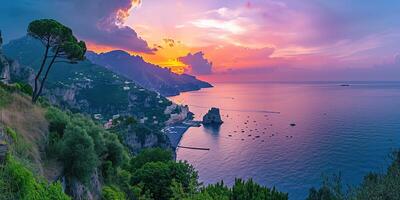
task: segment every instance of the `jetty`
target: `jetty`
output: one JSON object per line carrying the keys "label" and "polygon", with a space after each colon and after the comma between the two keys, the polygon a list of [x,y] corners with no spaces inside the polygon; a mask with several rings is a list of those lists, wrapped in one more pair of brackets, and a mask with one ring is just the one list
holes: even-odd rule
{"label": "jetty", "polygon": [[179,145],[176,147],[181,148],[189,149],[196,150],[203,150],[208,151],[211,149],[209,148],[194,147],[184,146]]}

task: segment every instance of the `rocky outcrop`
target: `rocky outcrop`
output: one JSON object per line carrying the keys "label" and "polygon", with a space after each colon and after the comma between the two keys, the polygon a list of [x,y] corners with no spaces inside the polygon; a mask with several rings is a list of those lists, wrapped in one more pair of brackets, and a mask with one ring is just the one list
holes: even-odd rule
{"label": "rocky outcrop", "polygon": [[124,129],[126,130],[120,130],[120,131],[123,136],[123,140],[124,144],[128,147],[131,152],[135,154],[139,152],[141,149],[146,148],[155,148],[153,147],[169,148],[170,144],[168,139],[166,135],[161,132],[157,130],[147,128],[144,124],[138,124],[131,126],[130,124],[127,128],[119,127]]}
{"label": "rocky outcrop", "polygon": [[214,107],[210,109],[207,114],[203,116],[203,124],[210,125],[218,125],[223,123],[222,118],[221,120],[220,110],[218,108],[214,108]]}
{"label": "rocky outcrop", "polygon": [[10,78],[10,68],[9,63],[5,56],[3,55],[2,50],[2,41],[1,30],[0,32],[0,82],[7,83],[9,82]]}
{"label": "rocky outcrop", "polygon": [[[70,180],[66,180],[66,182],[67,188],[65,188],[68,194],[73,197],[74,200],[92,200],[101,199],[101,191],[102,185],[100,181],[100,177],[97,169],[96,169],[91,176],[89,184],[84,184],[75,179]],[[62,179],[65,180],[65,177]]]}
{"label": "rocky outcrop", "polygon": [[19,63],[18,61],[8,58],[4,55],[2,48],[2,43],[1,30],[0,33],[0,82],[5,83],[19,82],[17,81],[28,83],[32,85],[34,80],[34,70],[28,67],[22,67]]}

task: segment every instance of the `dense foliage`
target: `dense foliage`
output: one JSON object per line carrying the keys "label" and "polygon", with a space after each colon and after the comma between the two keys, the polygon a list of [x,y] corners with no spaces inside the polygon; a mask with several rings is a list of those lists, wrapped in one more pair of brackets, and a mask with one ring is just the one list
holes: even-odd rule
{"label": "dense foliage", "polygon": [[183,190],[181,185],[178,183],[174,183],[173,188],[173,199],[192,200],[263,200],[267,199],[276,200],[288,200],[288,195],[280,192],[274,189],[270,189],[266,187],[260,185],[252,181],[253,180],[244,181],[240,179],[236,179],[234,184],[231,188],[227,186],[222,182],[201,188],[199,192],[191,193],[187,193]]}
{"label": "dense foliage", "polygon": [[60,183],[56,182],[49,184],[42,177],[36,176],[28,166],[31,166],[31,159],[30,154],[31,148],[28,142],[13,129],[7,126],[4,131],[8,138],[7,142],[9,146],[9,151],[3,164],[0,164],[0,200],[18,199],[25,200],[66,200],[70,199],[63,191]]}
{"label": "dense foliage", "polygon": [[86,183],[96,168],[104,165],[111,164],[112,167],[118,167],[122,162],[124,158],[124,148],[116,136],[111,133],[106,131],[96,124],[91,119],[79,114],[66,113],[54,107],[50,107],[47,111],[46,116],[49,122],[49,134],[47,150],[50,157],[55,157],[64,163],[64,171],[67,176],[71,178],[76,179],[83,183]]}
{"label": "dense foliage", "polygon": [[15,160],[12,156],[8,156],[5,165],[0,166],[0,199],[3,200],[10,199],[33,200],[66,200],[70,199],[62,190],[61,184],[57,182],[51,184],[47,184],[46,182],[35,177],[30,170],[25,167],[19,161]]}

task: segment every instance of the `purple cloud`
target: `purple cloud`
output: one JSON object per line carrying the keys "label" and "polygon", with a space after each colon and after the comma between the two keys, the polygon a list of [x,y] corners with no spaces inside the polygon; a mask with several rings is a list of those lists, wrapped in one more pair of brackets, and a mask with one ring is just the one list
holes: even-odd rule
{"label": "purple cloud", "polygon": [[204,53],[200,51],[194,54],[192,54],[190,53],[183,57],[179,57],[178,60],[183,63],[187,65],[188,65],[188,69],[187,73],[189,73],[193,75],[208,75],[212,73],[212,62],[208,61],[205,57],[204,59]]}
{"label": "purple cloud", "polygon": [[[13,37],[26,35],[26,28],[30,21],[42,18],[50,18],[55,19],[70,27],[79,38],[96,44],[110,46],[129,51],[148,53],[154,53],[155,48],[150,48],[147,42],[143,39],[139,37],[135,30],[128,26],[124,25],[124,21],[129,15],[131,9],[137,5],[141,1],[123,0],[71,0],[67,1],[57,0],[44,0],[40,1],[34,1],[24,4],[17,1],[5,3],[4,8],[0,8],[0,23],[5,22],[7,27],[11,27],[10,30],[6,30],[8,34]],[[16,20],[13,14],[17,10],[21,10],[18,15]],[[8,25],[8,22],[14,23]]]}

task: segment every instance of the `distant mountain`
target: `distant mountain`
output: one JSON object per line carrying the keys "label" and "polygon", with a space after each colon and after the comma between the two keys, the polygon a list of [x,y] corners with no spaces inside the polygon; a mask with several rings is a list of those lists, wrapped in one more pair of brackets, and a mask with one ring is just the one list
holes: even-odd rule
{"label": "distant mountain", "polygon": [[198,90],[202,88],[212,87],[212,85],[206,82],[197,79],[193,76],[185,74],[179,75],[170,71],[169,69],[159,67],[159,66],[145,62],[141,56],[133,56],[122,50],[118,50],[99,54],[92,52],[87,52],[86,57],[94,63],[99,65],[103,65],[112,71],[128,78],[148,89],[156,91],[165,96],[169,96],[178,95],[180,92]]}

